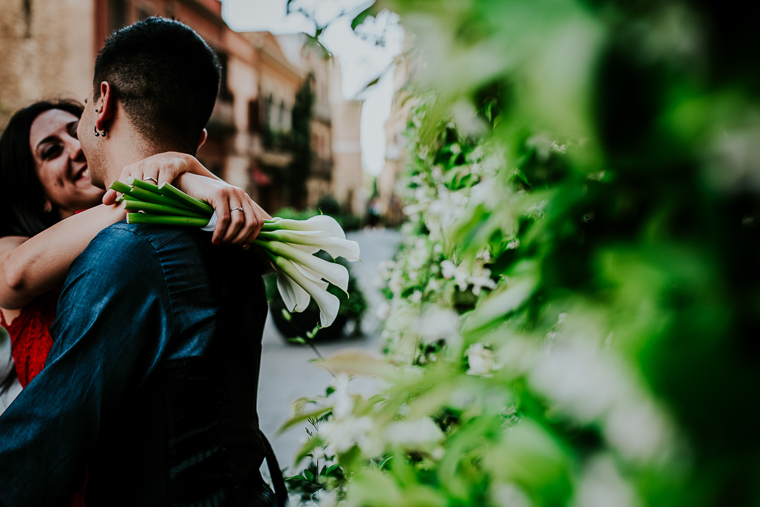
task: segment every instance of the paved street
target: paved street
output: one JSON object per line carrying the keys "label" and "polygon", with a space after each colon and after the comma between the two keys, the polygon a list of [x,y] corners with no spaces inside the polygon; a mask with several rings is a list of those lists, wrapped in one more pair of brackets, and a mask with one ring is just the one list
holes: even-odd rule
{"label": "paved street", "polygon": [[[270,318],[265,329],[263,341],[263,355],[259,387],[259,397],[258,410],[262,429],[271,441],[282,467],[291,467],[296,453],[306,436],[305,429],[308,423],[292,428],[280,435],[276,432],[289,415],[291,402],[299,397],[321,395],[331,380],[331,374],[309,362],[316,356],[309,347],[293,345],[286,342],[273,325]],[[360,244],[363,263],[352,263],[352,270],[367,298],[369,308],[363,326],[364,335],[357,338],[348,338],[319,345],[318,349],[325,357],[347,347],[380,351],[380,334],[376,332],[379,322],[376,311],[383,299],[376,284],[378,263],[392,257],[401,238],[400,234],[395,231],[378,229],[349,233],[348,237]],[[372,390],[372,383],[363,379],[359,379],[351,384],[354,390],[364,392]]]}

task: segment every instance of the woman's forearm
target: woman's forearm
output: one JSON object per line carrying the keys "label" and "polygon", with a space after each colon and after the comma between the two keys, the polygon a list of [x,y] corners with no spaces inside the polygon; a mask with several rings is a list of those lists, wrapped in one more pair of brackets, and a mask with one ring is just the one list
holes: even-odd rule
{"label": "woman's forearm", "polygon": [[122,208],[101,205],[68,218],[25,241],[21,238],[0,238],[0,307],[7,309],[22,308],[38,296],[62,285],[71,264],[76,257],[81,254],[93,238],[104,228],[123,219],[125,215]]}

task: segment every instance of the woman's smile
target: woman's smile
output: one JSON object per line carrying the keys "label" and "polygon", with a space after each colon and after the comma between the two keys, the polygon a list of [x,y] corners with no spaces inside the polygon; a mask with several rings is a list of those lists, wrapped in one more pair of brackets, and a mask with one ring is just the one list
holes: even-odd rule
{"label": "woman's smile", "polygon": [[77,126],[79,119],[71,113],[58,109],[51,109],[39,115],[30,128],[30,142],[38,176],[43,187],[46,198],[64,219],[79,210],[89,208],[99,203],[104,191],[92,185],[89,176],[89,168],[77,136]]}

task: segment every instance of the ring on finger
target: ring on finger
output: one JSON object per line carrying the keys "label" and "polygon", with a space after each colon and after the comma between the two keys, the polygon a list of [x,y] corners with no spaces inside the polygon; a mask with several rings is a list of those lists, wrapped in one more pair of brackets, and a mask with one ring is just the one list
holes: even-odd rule
{"label": "ring on finger", "polygon": [[158,182],[156,178],[152,177],[144,177],[143,180],[146,181],[151,180],[157,184],[158,184]]}
{"label": "ring on finger", "polygon": [[231,211],[244,211],[242,207],[234,207],[236,208],[231,208],[230,212]]}

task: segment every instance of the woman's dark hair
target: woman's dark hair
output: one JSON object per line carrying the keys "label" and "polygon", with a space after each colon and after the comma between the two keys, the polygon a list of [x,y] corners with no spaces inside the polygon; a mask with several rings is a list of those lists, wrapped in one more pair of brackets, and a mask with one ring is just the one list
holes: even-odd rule
{"label": "woman's dark hair", "polygon": [[[56,212],[44,212],[44,191],[36,171],[34,158],[30,146],[30,132],[32,124],[39,115],[49,110],[58,109],[68,112],[79,118],[84,110],[80,103],[70,100],[49,100],[34,103],[16,112],[10,120],[0,139],[0,237],[14,235],[31,237],[61,220]],[[0,382],[0,394],[6,392],[17,378],[15,367],[11,366]]]}
{"label": "woman's dark hair", "polygon": [[33,122],[41,114],[49,110],[58,109],[68,112],[79,118],[84,110],[80,103],[70,100],[47,100],[34,103],[16,112],[10,120],[0,139],[0,237],[11,235],[33,236],[60,220],[57,213],[45,212],[43,188],[36,171],[34,158],[30,148],[30,130]]}

